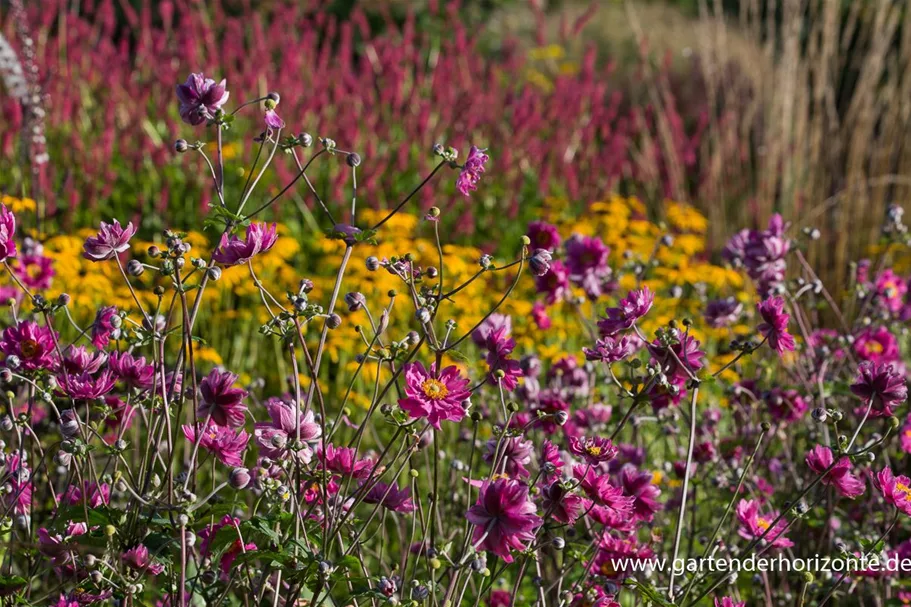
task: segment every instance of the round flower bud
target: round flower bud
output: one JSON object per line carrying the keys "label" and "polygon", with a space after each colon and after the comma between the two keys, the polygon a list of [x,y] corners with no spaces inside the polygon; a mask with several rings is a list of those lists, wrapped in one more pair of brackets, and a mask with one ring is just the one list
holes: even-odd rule
{"label": "round flower bud", "polygon": [[763,422],[762,422],[760,426],[763,432],[767,432],[771,429],[771,425],[769,422],[765,421]]}
{"label": "round flower bud", "polygon": [[422,324],[428,324],[431,320],[431,311],[424,307],[420,307],[415,313],[415,318],[418,322]]}
{"label": "round flower bud", "polygon": [[828,414],[827,410],[823,407],[816,407],[812,413],[812,417],[816,422],[821,423],[825,423],[828,418]]}
{"label": "round flower bud", "polygon": [[222,270],[219,266],[214,266],[207,269],[206,274],[209,280],[216,281],[220,279],[222,274]]}
{"label": "round flower bud", "polygon": [[531,243],[531,239],[526,235],[521,236],[521,241],[524,246],[529,246]]}
{"label": "round flower bud", "polygon": [[141,262],[135,259],[128,261],[126,269],[128,274],[135,277],[141,276],[144,273],[145,269]]}
{"label": "round flower bud", "polygon": [[14,370],[19,368],[21,364],[21,361],[19,357],[15,355],[9,355],[6,360],[6,363],[9,369],[13,369]]}
{"label": "round flower bud", "polygon": [[565,546],[565,540],[561,537],[555,537],[552,543],[553,547],[557,550],[563,550]]}
{"label": "round flower bud", "polygon": [[70,409],[66,409],[60,413],[60,430],[62,435],[66,438],[72,438],[78,434],[80,425],[78,418],[74,410]]}
{"label": "round flower bud", "polygon": [[9,368],[0,368],[0,382],[5,383],[10,383],[13,379],[12,373]]}
{"label": "round flower bud", "polygon": [[529,259],[529,265],[533,273],[537,276],[543,276],[549,272],[552,259],[552,255],[550,251],[545,249],[536,249]]}
{"label": "round flower bud", "polygon": [[326,325],[331,329],[336,329],[341,325],[342,321],[341,317],[338,314],[334,313],[328,316],[326,320]]}
{"label": "round flower bud", "polygon": [[0,421],[0,429],[8,432],[13,430],[14,426],[13,420],[8,416],[4,416]]}
{"label": "round flower bud", "polygon": [[189,516],[186,514],[182,513],[177,517],[178,523],[179,525],[183,527],[187,526],[189,522]]}
{"label": "round flower bud", "polygon": [[553,415],[554,421],[558,426],[563,426],[568,420],[568,412],[560,410],[562,411],[558,411]]}
{"label": "round flower bud", "polygon": [[365,262],[366,268],[370,271],[376,271],[380,267],[380,263],[377,257],[373,256],[369,256]]}
{"label": "round flower bud", "polygon": [[182,153],[186,152],[189,148],[187,141],[183,139],[177,139],[174,144],[174,148],[177,153]]}
{"label": "round flower bud", "polygon": [[361,164],[361,157],[356,153],[349,153],[346,157],[346,162],[349,167],[355,168]]}
{"label": "round flower bud", "polygon": [[229,480],[231,487],[238,490],[246,488],[249,484],[251,480],[251,476],[248,469],[241,467],[233,469],[230,475]]}
{"label": "round flower bud", "polygon": [[268,93],[267,92],[266,99],[272,102],[277,105],[280,101],[280,94],[274,91],[272,91]]}
{"label": "round flower bud", "polygon": [[312,136],[308,133],[302,133],[298,136],[298,140],[303,147],[310,147],[313,142]]}
{"label": "round flower bud", "polygon": [[349,292],[344,297],[345,302],[348,307],[349,311],[354,312],[363,308],[366,304],[366,298],[361,292]]}

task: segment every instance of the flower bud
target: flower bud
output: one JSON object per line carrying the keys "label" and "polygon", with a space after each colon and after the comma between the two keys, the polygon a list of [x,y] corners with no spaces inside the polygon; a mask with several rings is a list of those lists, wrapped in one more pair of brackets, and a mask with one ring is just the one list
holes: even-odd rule
{"label": "flower bud", "polygon": [[431,320],[431,311],[424,307],[422,307],[417,310],[415,314],[415,318],[418,322],[422,324],[428,324]]}
{"label": "flower bud", "polygon": [[366,304],[366,298],[361,292],[349,292],[344,297],[345,302],[348,307],[349,311],[354,312],[363,308]]}
{"label": "flower bud", "polygon": [[346,162],[349,167],[355,168],[361,164],[361,157],[356,153],[349,153],[346,157]]}
{"label": "flower bud", "polygon": [[266,99],[274,104],[272,108],[280,102],[280,94],[274,91],[270,91],[266,96]]}
{"label": "flower bud", "polygon": [[545,249],[537,249],[529,259],[529,265],[533,273],[537,276],[543,276],[549,272],[552,256],[551,252]]}
{"label": "flower bud", "polygon": [[310,147],[313,142],[312,136],[308,133],[302,133],[298,136],[298,140],[303,147]]}
{"label": "flower bud", "polygon": [[182,153],[186,152],[189,148],[187,141],[183,139],[177,139],[174,144],[174,150],[178,153]]}
{"label": "flower bud", "polygon": [[326,325],[331,329],[336,329],[341,325],[342,321],[341,317],[338,314],[334,313],[328,316],[326,320]]}
{"label": "flower bud", "polygon": [[145,269],[142,263],[135,259],[133,259],[128,262],[126,269],[128,274],[135,277],[141,276],[144,273]]}
{"label": "flower bud", "polygon": [[366,268],[370,271],[376,271],[380,267],[380,263],[377,257],[373,256],[368,256],[365,262]]}
{"label": "flower bud", "polygon": [[60,413],[60,430],[62,435],[66,438],[72,438],[78,434],[80,425],[78,418],[74,410],[70,409],[66,409]]}
{"label": "flower bud", "polygon": [[561,537],[555,537],[552,543],[553,547],[557,550],[563,550],[565,546],[565,540]]}
{"label": "flower bud", "polygon": [[251,476],[248,469],[241,467],[233,469],[229,478],[229,482],[232,488],[239,490],[246,488],[249,484],[251,480]]}

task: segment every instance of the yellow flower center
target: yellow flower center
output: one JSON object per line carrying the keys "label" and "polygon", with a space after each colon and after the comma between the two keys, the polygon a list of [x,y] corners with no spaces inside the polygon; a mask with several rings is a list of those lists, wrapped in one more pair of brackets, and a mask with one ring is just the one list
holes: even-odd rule
{"label": "yellow flower center", "polygon": [[23,357],[27,358],[31,358],[35,356],[39,353],[40,349],[38,343],[33,340],[26,340],[22,342],[20,350]]}
{"label": "yellow flower center", "polygon": [[448,388],[441,381],[432,378],[428,378],[421,384],[421,388],[425,395],[432,400],[439,400],[445,398],[449,392]]}
{"label": "yellow flower center", "polygon": [[598,456],[600,455],[602,451],[601,447],[597,446],[588,446],[586,450],[588,454],[594,456]]}
{"label": "yellow flower center", "polygon": [[770,521],[764,518],[759,518],[757,522],[757,525],[764,531],[768,530],[770,526]]}
{"label": "yellow flower center", "polygon": [[905,495],[905,498],[911,500],[911,487],[901,482],[896,482],[895,485],[896,490],[897,490]]}
{"label": "yellow flower center", "polygon": [[868,349],[874,353],[883,353],[883,346],[880,342],[875,341],[868,343]]}

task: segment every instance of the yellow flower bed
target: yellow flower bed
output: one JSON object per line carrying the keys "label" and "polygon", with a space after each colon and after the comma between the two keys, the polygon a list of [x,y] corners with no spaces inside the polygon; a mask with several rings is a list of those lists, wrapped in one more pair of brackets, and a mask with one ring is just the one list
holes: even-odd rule
{"label": "yellow flower bed", "polygon": [[[641,329],[648,334],[675,317],[693,319],[692,331],[701,341],[730,337],[730,331],[707,329],[701,322],[702,303],[696,297],[671,297],[667,295],[674,285],[688,292],[699,283],[712,295],[746,297],[742,276],[736,271],[709,263],[705,254],[706,218],[689,206],[669,201],[660,209],[667,222],[661,225],[647,219],[646,207],[637,199],[614,196],[594,203],[581,218],[570,211],[567,200],[548,199],[542,218],[556,225],[564,239],[575,233],[600,237],[611,248],[610,263],[615,269],[632,262],[659,261],[642,282],[660,295]],[[413,215],[397,214],[377,234],[378,246],[356,246],[348,266],[336,310],[346,320],[339,329],[329,332],[326,354],[341,382],[358,366],[353,358],[367,347],[354,325],[370,326],[366,311],[348,312],[341,298],[349,291],[363,292],[374,320],[378,322],[390,290],[397,290],[387,339],[399,339],[414,326],[414,309],[403,283],[384,269],[372,272],[366,268],[366,257],[389,258],[411,253],[417,266],[439,266],[438,254],[429,223]],[[205,341],[196,345],[196,360],[204,367],[223,364],[249,378],[258,373],[288,377],[290,372],[276,346],[256,335],[258,327],[270,319],[246,265],[225,268],[219,281],[209,282],[196,331]],[[82,242],[94,231],[83,230],[75,235],[50,236],[44,243],[44,254],[53,259],[56,275],[46,297],[53,298],[63,292],[70,294],[72,316],[83,326],[90,324],[99,305],[113,305],[128,311],[136,321],[135,305],[116,263],[93,263],[82,257]],[[310,299],[327,307],[345,244],[320,237],[304,244],[292,237],[286,226],[279,226],[279,239],[271,251],[254,259],[253,268],[258,278],[274,297],[287,306],[286,293],[296,291],[300,280],[307,277],[315,283]],[[582,319],[593,322],[609,302],[559,303],[547,309],[553,325],[544,332],[529,319],[536,297],[533,278],[528,273],[499,311],[512,316],[517,353],[534,350],[542,358],[553,360],[566,356],[581,358],[582,339],[587,339]],[[450,318],[458,322],[453,334],[459,338],[485,316],[514,280],[514,269],[482,276],[441,307],[437,331],[446,331],[442,324]],[[479,269],[480,248],[444,243],[444,288],[448,291],[470,279]],[[167,314],[172,301],[159,302],[151,290],[156,281],[166,280],[150,270],[138,278],[130,278],[145,309]],[[191,231],[184,239],[193,246],[188,257],[210,258],[212,247],[209,235]],[[147,248],[154,243],[133,239],[132,256],[154,266],[157,261],[148,257]],[[315,352],[323,322],[317,322],[307,330],[307,340]],[[618,296],[637,286],[632,273],[624,274],[618,284]],[[364,210],[358,218],[362,224],[373,224],[385,215],[381,212]],[[362,380],[373,383],[377,368],[368,363],[362,371]],[[180,302],[174,302],[172,323],[180,323]],[[666,233],[674,237],[670,246],[656,246]],[[520,243],[502,243],[517,256]],[[496,265],[504,265],[514,260],[504,257],[493,260]],[[184,276],[193,268],[188,258],[183,272]],[[26,204],[10,200],[12,208]],[[190,281],[199,281],[198,272]]]}

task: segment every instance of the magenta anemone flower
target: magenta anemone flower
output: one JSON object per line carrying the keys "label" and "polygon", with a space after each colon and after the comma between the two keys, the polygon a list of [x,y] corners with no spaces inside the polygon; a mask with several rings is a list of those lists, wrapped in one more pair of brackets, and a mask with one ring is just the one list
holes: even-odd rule
{"label": "magenta anemone flower", "polygon": [[364,502],[370,504],[380,504],[385,508],[394,512],[405,513],[409,513],[414,512],[417,508],[411,498],[411,490],[407,487],[399,488],[395,481],[390,485],[380,482],[378,482],[371,488],[363,499]]}
{"label": "magenta anemone flower", "polygon": [[805,460],[808,466],[817,474],[825,474],[821,482],[825,485],[833,486],[843,496],[853,499],[863,494],[865,490],[865,482],[851,473],[852,465],[850,459],[846,456],[839,459],[837,463],[826,473],[827,469],[833,464],[834,458],[832,451],[827,447],[818,444],[806,456]]}
{"label": "magenta anemone flower", "polygon": [[729,597],[724,597],[720,598],[716,597],[714,599],[714,607],[746,607],[746,602],[739,602]]}
{"label": "magenta anemone flower", "polygon": [[5,205],[0,205],[0,263],[8,259],[17,255],[17,250],[14,238],[16,229],[16,219],[14,213],[8,209]]}
{"label": "magenta anemone flower", "polygon": [[605,337],[596,341],[593,348],[582,348],[587,360],[603,362],[609,364],[613,364],[623,360],[635,354],[638,348],[638,340],[632,336],[625,335],[617,338],[611,337]]}
{"label": "magenta anemone flower", "polygon": [[459,422],[465,417],[465,409],[462,402],[469,398],[468,379],[462,378],[457,367],[451,366],[444,368],[437,377],[435,365],[431,366],[430,372],[419,362],[406,364],[404,371],[406,384],[405,388],[406,398],[399,400],[399,406],[413,418],[427,418],[428,422],[437,430],[441,429],[440,422],[444,420]]}
{"label": "magenta anemone flower", "polygon": [[266,126],[270,129],[276,130],[285,128],[285,123],[283,119],[276,113],[274,109],[267,109],[265,112],[264,119]]}
{"label": "magenta anemone flower", "polygon": [[15,452],[7,457],[6,465],[3,469],[2,478],[7,479],[6,483],[10,486],[11,490],[0,495],[0,503],[4,509],[18,515],[29,514],[32,509],[32,498],[34,485],[31,474],[26,463]]}
{"label": "magenta anemone flower", "polygon": [[344,476],[348,476],[359,479],[365,478],[369,476],[374,466],[374,461],[368,458],[357,460],[357,452],[354,448],[336,447],[331,443],[325,446],[325,455],[321,447],[317,449],[317,456],[320,461],[324,461],[326,470]]}
{"label": "magenta anemone flower", "polygon": [[572,526],[590,503],[582,497],[568,492],[562,482],[557,481],[552,483],[543,490],[543,498],[542,505],[546,517],[551,516],[557,521]]}
{"label": "magenta anemone flower", "polygon": [[85,502],[91,508],[97,508],[109,505],[110,501],[110,486],[106,483],[96,484],[98,483],[86,481],[81,488],[74,484],[70,484],[62,499],[70,505],[77,505]]}
{"label": "magenta anemone flower", "polygon": [[502,473],[511,478],[530,477],[530,472],[524,467],[531,463],[534,447],[532,442],[524,439],[519,435],[501,440],[496,437],[490,438],[486,445],[486,450],[483,457],[485,461],[492,464],[495,456],[497,457],[497,473]]}
{"label": "magenta anemone flower", "polygon": [[738,530],[739,535],[745,539],[752,540],[757,540],[765,534],[764,541],[772,547],[782,549],[794,546],[793,542],[784,536],[788,524],[783,518],[778,521],[773,529],[769,531],[771,524],[778,516],[778,512],[772,512],[767,515],[760,514],[760,502],[753,500],[741,500],[736,507],[736,515],[741,524]]}
{"label": "magenta anemone flower", "polygon": [[155,375],[154,366],[147,363],[145,357],[136,357],[128,352],[114,352],[109,357],[109,366],[115,375],[129,387],[144,390],[148,390],[154,385]]}
{"label": "magenta anemone flower", "polygon": [[125,565],[138,572],[143,573],[147,572],[153,575],[158,575],[164,571],[164,566],[152,560],[148,548],[141,544],[138,545],[124,552],[121,556],[121,558]]}
{"label": "magenta anemone flower", "polygon": [[853,345],[854,350],[860,360],[883,363],[895,361],[900,358],[899,345],[895,336],[885,327],[880,326],[875,328],[868,328],[858,335]]}
{"label": "magenta anemone flower", "polygon": [[471,340],[479,347],[485,347],[489,335],[494,332],[503,329],[501,333],[501,338],[506,338],[510,337],[512,330],[512,321],[511,316],[497,313],[492,313],[471,333]]}
{"label": "magenta anemone flower", "polygon": [[634,498],[633,509],[634,515],[640,520],[648,522],[653,520],[654,514],[662,509],[661,504],[657,501],[662,492],[653,482],[653,474],[647,471],[638,471],[634,466],[627,464],[621,469],[620,478],[624,493]]}
{"label": "magenta anemone flower", "polygon": [[469,196],[471,191],[476,190],[481,174],[485,172],[485,164],[489,160],[489,156],[481,150],[475,146],[471,146],[467,159],[461,169],[456,181],[456,189],[465,196]]}
{"label": "magenta anemone flower", "polygon": [[874,476],[874,483],[877,488],[883,495],[887,503],[893,505],[901,512],[907,515],[911,516],[911,479],[904,475],[894,476],[890,467],[886,467]]}
{"label": "magenta anemone flower", "polygon": [[600,238],[575,234],[566,241],[564,247],[566,254],[566,264],[573,282],[582,287],[590,299],[595,300],[604,293],[604,284],[611,275],[611,270],[608,264],[608,257],[610,250]]}
{"label": "magenta anemone flower", "polygon": [[877,415],[892,416],[893,407],[905,401],[908,393],[905,379],[889,363],[876,363],[867,361],[860,364],[858,368],[858,374],[855,383],[851,385],[851,391],[857,396],[865,400],[873,399],[874,409]]}
{"label": "magenta anemone flower", "polygon": [[713,328],[721,328],[729,326],[735,323],[740,317],[743,311],[743,305],[733,297],[723,299],[710,301],[706,306],[704,317],[708,325]]}
{"label": "magenta anemone flower", "polygon": [[[270,422],[259,422],[255,424],[254,436],[261,453],[264,457],[277,458],[283,457],[286,453],[286,447],[276,447],[276,435],[279,444],[283,443],[287,446],[298,438],[298,434],[295,427],[295,415],[294,404],[277,398],[271,398],[266,401],[265,406],[271,420]],[[321,436],[321,427],[315,420],[315,416],[312,410],[300,414],[300,440],[304,442],[313,441]]]}
{"label": "magenta anemone flower", "polygon": [[[514,391],[518,385],[518,381],[523,375],[520,362],[509,357],[515,346],[515,341],[508,336],[507,327],[504,326],[491,332],[487,337],[486,344],[488,352],[486,358],[489,368],[488,381],[495,384],[499,383],[505,391]],[[502,370],[503,376],[498,379],[497,374]]]}
{"label": "magenta anemone flower", "polygon": [[119,322],[113,319],[118,316],[118,311],[116,307],[109,306],[100,308],[97,313],[91,328],[91,336],[92,344],[99,350],[105,348],[117,328],[116,323],[119,327]]}
{"label": "magenta anemone flower", "polygon": [[767,299],[758,304],[758,310],[764,322],[757,327],[759,331],[768,341],[769,345],[781,355],[784,351],[792,351],[796,348],[794,339],[787,331],[790,315],[784,311],[784,299],[776,296]]}
{"label": "magenta anemone flower", "polygon": [[[225,465],[235,467],[243,466],[243,453],[246,448],[250,437],[247,433],[240,429],[236,430],[210,423],[207,429],[198,437],[197,433],[192,426],[185,425],[182,427],[184,435],[190,443],[195,444],[198,438],[200,446],[214,455]],[[201,424],[197,427],[202,428]]]}
{"label": "magenta anemone flower", "polygon": [[551,251],[555,251],[559,248],[562,241],[557,227],[549,223],[542,221],[533,221],[529,223],[526,234],[530,240],[530,249],[543,249]]}
{"label": "magenta anemone flower", "polygon": [[244,425],[247,408],[243,401],[247,397],[247,392],[240,388],[235,388],[234,384],[237,380],[237,376],[229,372],[224,372],[214,369],[202,381],[199,386],[202,397],[198,410],[198,416],[204,419],[210,416],[212,421],[218,425],[238,428]]}
{"label": "magenta anemone flower", "polygon": [[544,275],[535,277],[535,284],[537,292],[545,294],[545,300],[548,306],[560,301],[566,299],[571,293],[571,286],[569,277],[569,273],[565,265],[560,260],[554,260],[551,264],[548,272]]}
{"label": "magenta anemone flower", "polygon": [[596,504],[615,511],[622,515],[628,515],[633,511],[634,498],[623,494],[623,489],[612,485],[607,475],[598,473],[589,466],[575,465],[572,470],[574,478],[579,482],[579,486]]}
{"label": "magenta anemone flower", "polygon": [[622,299],[617,307],[606,308],[606,316],[598,321],[598,327],[602,337],[614,336],[618,333],[632,328],[635,322],[647,314],[654,302],[654,295],[646,286],[641,289],[630,291],[626,298]]}
{"label": "magenta anemone flower", "polygon": [[14,356],[18,358],[22,369],[33,371],[41,369],[49,369],[55,366],[57,361],[56,346],[57,333],[45,326],[39,325],[32,321],[21,321],[17,325],[6,328],[0,337],[0,350],[9,357]]}
{"label": "magenta anemone flower", "polygon": [[52,259],[48,257],[38,254],[27,254],[17,258],[10,264],[13,271],[22,283],[31,290],[42,290],[50,288],[52,279],[55,275]]}
{"label": "magenta anemone flower", "polygon": [[529,497],[529,491],[527,486],[517,481],[509,479],[499,479],[482,485],[477,503],[468,510],[466,517],[471,524],[475,526],[471,542],[479,549],[492,552],[508,563],[513,562],[511,550],[525,550],[528,543],[534,539],[534,531],[542,524],[542,520],[536,513],[536,507]]}
{"label": "magenta anemone flower", "polygon": [[111,224],[101,222],[100,229],[97,235],[86,239],[83,248],[85,258],[96,262],[111,259],[117,255],[129,249],[129,242],[137,230],[130,221],[124,229],[115,218]]}
{"label": "magenta anemone flower", "polygon": [[91,352],[84,346],[76,346],[70,345],[64,352],[62,363],[63,369],[67,373],[72,374],[89,373],[93,374],[98,372],[108,359],[107,353],[101,352]]}
{"label": "magenta anemone flower", "polygon": [[886,269],[877,276],[875,286],[878,303],[887,310],[894,314],[900,311],[904,304],[904,299],[907,292],[907,286],[903,280],[890,269]]}
{"label": "magenta anemone flower", "polygon": [[102,397],[114,388],[115,380],[110,369],[106,369],[96,376],[86,372],[75,374],[66,373],[58,375],[57,379],[60,391],[75,400],[94,400]]}
{"label": "magenta anemone flower", "polygon": [[601,463],[609,461],[615,457],[618,451],[610,439],[595,436],[593,437],[571,437],[569,441],[569,448],[570,452],[577,456],[582,458],[587,463],[591,465],[597,465]]}
{"label": "magenta anemone flower", "polygon": [[269,251],[274,245],[278,238],[276,224],[267,225],[263,223],[251,223],[246,230],[245,240],[233,235],[229,238],[227,234],[223,234],[219,245],[213,255],[213,260],[224,265],[230,266],[244,264],[257,255]]}
{"label": "magenta anemone flower", "polygon": [[[598,551],[589,566],[593,572],[612,579],[624,578],[631,573],[644,570],[635,562],[650,559],[654,556],[653,551],[646,546],[639,546],[634,537],[619,538],[608,535],[604,535],[598,545]],[[625,568],[617,569],[625,564]]]}
{"label": "magenta anemone flower", "polygon": [[227,101],[230,93],[226,90],[226,80],[221,80],[218,84],[212,79],[205,78],[204,73],[191,73],[183,85],[177,85],[176,92],[180,104],[179,113],[183,121],[195,127],[214,117],[216,113]]}
{"label": "magenta anemone flower", "polygon": [[678,340],[669,347],[663,346],[658,339],[648,345],[648,349],[654,359],[659,363],[668,377],[688,378],[690,373],[694,374],[704,366],[703,359],[705,355],[699,348],[700,342],[687,333],[678,333]]}

